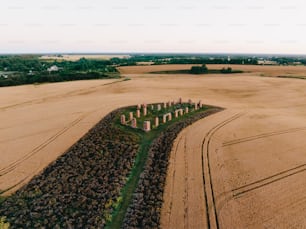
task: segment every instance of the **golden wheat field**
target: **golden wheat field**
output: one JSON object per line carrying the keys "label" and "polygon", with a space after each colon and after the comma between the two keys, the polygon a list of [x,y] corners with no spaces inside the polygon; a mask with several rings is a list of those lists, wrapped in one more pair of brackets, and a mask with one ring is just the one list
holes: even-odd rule
{"label": "golden wheat field", "polygon": [[[106,114],[119,107],[146,102],[151,103],[172,100],[181,97],[185,100],[201,100],[206,104],[223,107],[225,110],[197,122],[183,130],[176,139],[172,149],[165,190],[161,222],[162,228],[303,228],[306,224],[306,142],[306,80],[278,78],[272,76],[306,76],[306,67],[281,66],[230,66],[234,69],[244,70],[244,73],[227,75],[150,74],[149,72],[169,70],[188,69],[191,65],[164,65],[162,66],[143,66],[121,67],[120,72],[131,80],[125,81],[121,79],[81,81],[1,88],[0,93],[0,151],[1,155],[0,166],[0,190],[7,190],[6,195],[15,191],[27,182],[66,150],[81,137]],[[221,65],[207,66],[211,68],[221,69]]]}

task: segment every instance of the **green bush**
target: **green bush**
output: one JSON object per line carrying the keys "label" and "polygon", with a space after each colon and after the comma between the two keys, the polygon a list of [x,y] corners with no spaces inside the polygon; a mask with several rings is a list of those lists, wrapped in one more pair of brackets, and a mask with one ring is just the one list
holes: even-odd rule
{"label": "green bush", "polygon": [[190,73],[193,74],[200,74],[207,73],[208,71],[208,69],[204,63],[202,66],[192,66],[190,70]]}
{"label": "green bush", "polygon": [[226,68],[222,68],[221,70],[221,73],[232,73],[232,68],[230,67]]}
{"label": "green bush", "polygon": [[0,229],[9,229],[10,225],[9,223],[5,222],[6,221],[6,217],[0,217]]}

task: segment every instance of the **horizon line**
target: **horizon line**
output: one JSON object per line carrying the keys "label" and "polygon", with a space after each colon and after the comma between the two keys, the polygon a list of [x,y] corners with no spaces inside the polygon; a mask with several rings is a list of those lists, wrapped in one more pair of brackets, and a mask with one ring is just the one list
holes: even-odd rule
{"label": "horizon line", "polygon": [[239,56],[237,55],[248,56],[301,56],[306,57],[306,54],[286,53],[251,53],[253,52],[247,53],[242,53],[236,52],[238,53],[222,52],[170,52],[9,52],[11,53],[5,52],[1,53],[0,51],[0,56],[11,55],[222,55],[227,56],[234,55]]}

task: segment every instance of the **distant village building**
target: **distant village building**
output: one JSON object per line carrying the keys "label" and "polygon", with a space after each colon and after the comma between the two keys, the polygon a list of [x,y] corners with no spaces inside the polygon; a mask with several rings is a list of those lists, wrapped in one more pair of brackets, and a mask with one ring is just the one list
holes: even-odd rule
{"label": "distant village building", "polygon": [[302,65],[302,62],[300,62],[296,61],[298,62],[294,62],[291,64],[296,65]]}
{"label": "distant village building", "polygon": [[34,72],[31,70],[29,70],[28,75],[34,75]]}
{"label": "distant village building", "polygon": [[[8,78],[8,74],[4,74],[6,73],[0,71],[0,77],[6,79]],[[6,67],[5,66],[4,71],[7,71],[9,69]]]}
{"label": "distant village building", "polygon": [[55,65],[52,66],[47,69],[48,73],[49,72],[59,71],[61,69]]}
{"label": "distant village building", "polygon": [[277,61],[265,60],[259,60],[256,62],[260,65],[278,65],[279,63]]}

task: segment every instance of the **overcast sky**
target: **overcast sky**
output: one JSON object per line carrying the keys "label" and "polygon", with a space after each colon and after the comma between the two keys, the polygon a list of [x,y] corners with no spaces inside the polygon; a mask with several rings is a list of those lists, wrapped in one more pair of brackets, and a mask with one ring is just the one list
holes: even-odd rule
{"label": "overcast sky", "polygon": [[51,0],[1,0],[0,15],[0,53],[75,52],[188,52],[203,53],[207,52],[236,53],[273,53],[306,54],[306,0],[300,0],[203,0]]}

